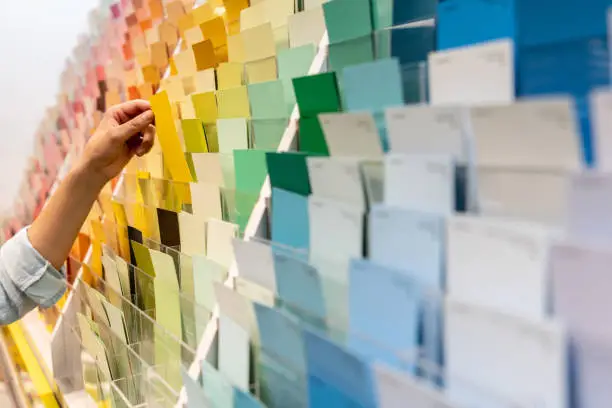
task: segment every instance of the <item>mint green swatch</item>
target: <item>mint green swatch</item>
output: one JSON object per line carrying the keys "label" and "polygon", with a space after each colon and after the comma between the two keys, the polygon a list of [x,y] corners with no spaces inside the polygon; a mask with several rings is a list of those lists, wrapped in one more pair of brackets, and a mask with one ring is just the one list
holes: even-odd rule
{"label": "mint green swatch", "polygon": [[230,154],[237,149],[248,149],[248,131],[246,118],[232,118],[230,119],[217,119],[217,131],[218,137],[219,153],[226,154]]}
{"label": "mint green swatch", "polygon": [[278,73],[278,77],[281,79],[290,79],[307,75],[316,53],[316,49],[314,44],[307,44],[302,46],[294,48],[290,48],[279,52],[277,57]]}
{"label": "mint green swatch", "polygon": [[261,150],[271,150],[276,151],[280,143],[288,124],[288,119],[259,119],[259,120],[251,120],[253,142],[254,148]]}
{"label": "mint green swatch", "polygon": [[374,60],[374,54],[372,36],[367,36],[335,44],[330,44],[329,49],[329,59],[330,69],[336,71],[339,75],[345,67],[370,62]]}
{"label": "mint green swatch", "polygon": [[279,80],[271,81],[254,84],[248,86],[248,93],[251,110],[251,115],[252,119],[269,119],[286,118],[290,116],[290,112],[285,101],[285,93],[283,81]]}
{"label": "mint green swatch", "polygon": [[372,21],[370,4],[370,0],[334,0],[323,4],[323,8],[330,45],[338,43],[368,35],[372,32]]}

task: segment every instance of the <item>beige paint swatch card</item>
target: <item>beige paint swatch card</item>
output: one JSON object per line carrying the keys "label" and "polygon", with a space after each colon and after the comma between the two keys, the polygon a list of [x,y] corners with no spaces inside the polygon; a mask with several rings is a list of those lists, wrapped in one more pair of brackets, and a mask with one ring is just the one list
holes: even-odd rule
{"label": "beige paint swatch card", "polygon": [[480,44],[467,46],[454,49],[430,53],[428,59],[428,75],[430,100],[432,105],[481,105],[495,103],[511,103],[514,99],[515,88],[514,73],[514,49],[513,42],[508,39],[503,39]]}
{"label": "beige paint swatch card", "polygon": [[551,230],[538,224],[521,223],[517,221],[508,221],[478,216],[453,216],[447,222],[447,292],[456,299],[468,301],[474,304],[533,319],[544,319],[547,314],[548,286],[547,273],[549,247],[553,234]]}
{"label": "beige paint swatch card", "polygon": [[288,20],[289,38],[290,47],[295,48],[303,45],[312,44],[318,46],[326,30],[325,20],[322,7],[318,7],[310,10],[300,12],[293,15],[289,16]]}
{"label": "beige paint swatch card", "polygon": [[273,31],[270,22],[250,29],[242,31],[241,34],[244,44],[245,58],[245,62],[256,61],[275,56],[276,54],[276,50]]}
{"label": "beige paint swatch card", "polygon": [[263,1],[257,4],[253,4],[249,7],[241,10],[240,15],[240,25],[241,31],[247,30],[269,22],[266,16],[266,1]]}
{"label": "beige paint swatch card", "polygon": [[238,270],[239,276],[245,279],[253,282],[276,293],[276,279],[272,252],[272,248],[267,244],[255,241],[245,241],[236,237],[232,242]]}
{"label": "beige paint swatch card", "polygon": [[359,207],[365,209],[366,204],[364,188],[360,170],[360,159],[337,157],[307,157],[308,173],[312,194],[317,197],[330,199]]}
{"label": "beige paint swatch card", "polygon": [[275,303],[275,294],[269,289],[241,277],[235,277],[235,283],[236,291],[241,295],[246,297],[252,301],[271,307],[274,307]]}
{"label": "beige paint swatch card", "polygon": [[365,112],[357,113],[334,113],[320,114],[319,118],[330,155],[335,156],[370,158],[377,158],[382,157],[383,153],[380,138],[375,121],[371,113]]}
{"label": "beige paint swatch card", "polygon": [[207,235],[208,239],[207,244],[207,257],[225,267],[229,268],[234,260],[234,255],[232,241],[238,234],[238,225],[216,219],[209,219],[207,225]]}
{"label": "beige paint swatch card", "polygon": [[184,212],[178,214],[179,231],[180,235],[181,252],[189,256],[198,255],[205,255],[206,251],[206,223],[204,219],[195,215]]}
{"label": "beige paint swatch card", "polygon": [[578,125],[575,115],[575,105],[569,97],[548,97],[546,98],[524,99],[508,105],[475,107],[470,110],[471,126],[474,140],[475,158],[477,166],[542,169],[572,171],[581,169],[581,150],[579,143]]}
{"label": "beige paint swatch card", "polygon": [[197,177],[199,183],[207,183],[219,186],[223,185],[223,176],[221,164],[221,156],[217,153],[192,153],[192,159]]}
{"label": "beige paint swatch card", "polygon": [[198,182],[190,185],[191,189],[192,212],[197,217],[204,221],[207,221],[211,219],[222,219],[221,199],[221,195],[219,186],[215,184],[203,182]]}
{"label": "beige paint swatch card", "polygon": [[417,153],[450,155],[459,163],[467,163],[469,155],[467,141],[465,133],[467,117],[465,109],[453,107],[439,107],[427,105],[412,105],[400,107],[393,107],[386,109],[385,114],[390,151],[394,153],[403,153],[408,154]]}
{"label": "beige paint swatch card", "polygon": [[243,38],[241,34],[232,35],[228,36],[227,41],[228,45],[228,58],[229,62],[233,62],[244,63],[245,61],[245,54],[244,43]]}
{"label": "beige paint swatch card", "polygon": [[205,70],[199,71],[194,74],[195,86],[195,92],[200,93],[210,92],[216,90],[216,86],[215,69],[211,68]]}
{"label": "beige paint swatch card", "polygon": [[253,335],[257,333],[257,324],[254,309],[251,301],[224,285],[218,283],[214,285],[214,291],[219,307],[220,313],[227,316],[250,333],[253,339]]}

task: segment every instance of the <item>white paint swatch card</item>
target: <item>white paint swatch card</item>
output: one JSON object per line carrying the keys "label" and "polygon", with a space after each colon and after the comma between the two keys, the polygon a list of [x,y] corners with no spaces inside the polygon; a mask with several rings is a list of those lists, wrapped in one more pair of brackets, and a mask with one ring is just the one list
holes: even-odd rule
{"label": "white paint swatch card", "polygon": [[289,35],[289,43],[291,48],[294,48],[305,45],[310,44],[318,45],[322,38],[326,28],[324,16],[322,7],[318,7],[290,15],[287,20]]}
{"label": "white paint swatch card", "polygon": [[352,206],[332,200],[310,196],[308,204],[309,209],[310,245],[310,253],[312,257],[338,259],[342,261],[351,258],[361,258],[362,250],[364,219],[363,208]]}
{"label": "white paint swatch card", "polygon": [[446,399],[446,398],[441,392],[430,387],[411,376],[388,367],[380,362],[373,365],[374,371],[375,382],[378,394],[378,408],[405,408],[409,406],[411,408],[460,408]]}
{"label": "white paint swatch card", "polygon": [[455,165],[450,156],[418,154],[386,154],[385,159],[385,176],[384,203],[389,206],[429,212],[444,215],[449,215],[455,211]]}
{"label": "white paint swatch card", "polygon": [[612,117],[609,112],[612,112],[612,91],[608,88],[601,88],[593,91],[590,96],[590,103],[591,121],[594,149],[596,153],[596,169],[603,171],[612,171]]}
{"label": "white paint swatch card", "polygon": [[232,241],[238,272],[240,276],[272,291],[276,293],[276,282],[272,249],[269,245],[255,241],[245,241],[235,237]]}
{"label": "white paint swatch card", "polygon": [[513,101],[515,92],[514,69],[514,51],[513,42],[508,39],[502,39],[481,44],[462,47],[450,50],[430,53],[428,59],[428,72],[430,99],[432,105],[479,105],[493,103],[507,103]]}
{"label": "white paint swatch card", "polygon": [[559,324],[553,321],[536,322],[496,312],[488,309],[447,298],[445,305],[445,326],[444,335],[446,370],[446,392],[449,399],[458,405],[474,408],[511,407],[527,407],[562,408],[567,407],[567,355],[565,335]]}
{"label": "white paint swatch card", "polygon": [[464,108],[435,106],[421,104],[387,108],[385,113],[388,138],[391,152],[408,154],[419,153],[449,155],[455,159],[461,165],[468,161],[469,154],[465,132],[467,116]]}
{"label": "white paint swatch card", "polygon": [[478,166],[506,167],[573,171],[581,168],[581,149],[579,143],[579,135],[573,100],[568,97],[547,97],[521,100],[511,104],[475,107],[470,110],[472,133],[474,138],[475,160]]}
{"label": "white paint swatch card", "polygon": [[233,239],[238,236],[238,225],[216,219],[210,219],[207,223],[207,251],[206,251],[208,258],[227,268],[229,268],[234,260],[234,255],[232,243]]}
{"label": "white paint swatch card", "polygon": [[383,152],[380,138],[376,124],[371,113],[367,112],[359,112],[355,113],[332,113],[320,114],[319,118],[330,155],[335,156],[370,158],[377,158],[382,156]]}
{"label": "white paint swatch card", "polygon": [[219,306],[220,313],[231,319],[249,333],[253,339],[257,343],[254,335],[257,331],[257,325],[255,317],[255,313],[253,305],[251,301],[245,297],[239,294],[230,288],[220,283],[214,283],[214,293]]}
{"label": "white paint swatch card", "polygon": [[612,243],[612,173],[584,173],[572,175],[568,202],[567,227],[568,235],[578,239],[598,243]]}
{"label": "white paint swatch card", "polygon": [[547,311],[547,265],[551,234],[549,229],[540,225],[495,219],[477,216],[456,216],[449,219],[447,225],[447,290],[449,295],[461,300],[507,313],[535,319],[545,318]]}
{"label": "white paint swatch card", "polygon": [[365,196],[363,182],[360,170],[360,163],[359,159],[336,157],[308,157],[307,160],[309,179],[313,196],[331,199],[359,207],[365,208]]}
{"label": "white paint swatch card", "polygon": [[539,171],[480,168],[477,173],[478,186],[477,191],[477,205],[481,214],[489,216],[498,216],[538,222],[554,226],[565,225],[567,213],[567,200],[570,184],[570,180],[566,174],[557,171],[551,172]]}

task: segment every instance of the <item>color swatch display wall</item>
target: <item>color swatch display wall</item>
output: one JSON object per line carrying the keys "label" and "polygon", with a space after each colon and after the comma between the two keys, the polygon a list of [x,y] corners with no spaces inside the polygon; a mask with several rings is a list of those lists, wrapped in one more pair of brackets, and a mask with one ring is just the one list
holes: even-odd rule
{"label": "color swatch display wall", "polygon": [[[121,99],[149,98],[156,117],[156,144],[150,155],[135,159],[100,196],[66,265],[72,290],[47,320],[53,327],[51,375],[58,395],[86,391],[88,401],[115,407],[427,407],[608,407],[612,394],[602,383],[612,371],[607,363],[611,338],[606,324],[612,281],[608,277],[612,220],[607,204],[612,192],[609,110],[612,105],[606,23],[610,1],[491,1],[309,0],[228,0],[199,4],[139,2],[103,5],[98,27],[111,27],[104,56],[91,57],[114,62],[96,66],[97,86],[79,64],[65,76],[67,84],[91,84],[62,96],[59,107],[72,106],[71,116],[59,108],[41,134],[69,136],[49,141],[48,156],[37,164],[55,178],[62,149],[77,155],[94,123],[83,122]],[[11,226],[27,223],[34,206],[26,204]]]}

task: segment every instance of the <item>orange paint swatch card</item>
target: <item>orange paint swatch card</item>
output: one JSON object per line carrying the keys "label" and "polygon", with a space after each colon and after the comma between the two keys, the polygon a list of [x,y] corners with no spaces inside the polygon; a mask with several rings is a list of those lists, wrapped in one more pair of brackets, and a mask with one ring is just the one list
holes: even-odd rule
{"label": "orange paint swatch card", "polygon": [[211,40],[214,48],[217,48],[226,45],[227,41],[227,36],[224,19],[220,16],[206,21],[199,26],[203,34],[205,39]]}
{"label": "orange paint swatch card", "polygon": [[217,66],[217,62],[213,45],[210,40],[205,40],[205,41],[195,44],[192,47],[195,58],[198,72],[206,69],[213,68]]}

